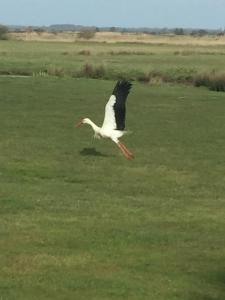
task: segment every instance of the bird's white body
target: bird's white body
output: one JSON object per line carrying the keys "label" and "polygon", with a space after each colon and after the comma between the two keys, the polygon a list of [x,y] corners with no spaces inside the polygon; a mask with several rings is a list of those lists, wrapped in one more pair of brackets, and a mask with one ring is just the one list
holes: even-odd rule
{"label": "bird's white body", "polygon": [[84,123],[82,124],[89,124],[92,128],[94,131],[94,137],[97,138],[109,138],[116,143],[117,143],[119,138],[123,136],[125,133],[125,131],[117,130],[114,129],[109,126],[104,126],[100,127],[98,126],[88,118],[84,118],[82,122]]}
{"label": "bird's white body", "polygon": [[93,121],[88,118],[82,119],[77,125],[78,128],[82,124],[87,124],[91,126],[94,131],[94,138],[109,138],[118,145],[118,146],[127,159],[133,158],[133,155],[119,140],[126,132],[123,130],[125,126],[125,101],[129,92],[131,85],[128,81],[118,81],[118,82],[113,92],[117,94],[117,98],[113,93],[110,97],[105,107],[105,114],[103,123],[101,127],[97,126]]}

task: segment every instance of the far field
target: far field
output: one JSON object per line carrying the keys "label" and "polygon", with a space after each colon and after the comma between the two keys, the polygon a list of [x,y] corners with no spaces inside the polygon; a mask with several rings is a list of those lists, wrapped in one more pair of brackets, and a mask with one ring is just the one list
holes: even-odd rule
{"label": "far field", "polygon": [[[225,45],[225,36],[212,35],[196,36],[187,35],[161,34],[157,35],[142,33],[130,33],[122,32],[124,33],[116,32],[96,32],[94,37],[89,40],[92,42],[98,42],[115,43],[119,42],[153,44],[162,44],[185,45],[197,45],[201,46],[220,45]],[[45,32],[28,32],[20,33],[11,33],[10,36],[11,39],[30,41],[49,41],[56,42],[54,41],[63,42],[75,42],[80,41],[80,39],[77,32],[59,32],[55,33]]]}
{"label": "far field", "polygon": [[[167,37],[162,38],[157,44],[156,36],[152,43],[139,43],[137,39],[134,43],[126,42],[103,43],[99,42],[75,41],[65,42],[57,41],[53,42],[29,41],[0,41],[0,74],[25,75],[42,75],[46,74],[50,75],[76,77],[90,77],[106,79],[116,79],[120,77],[124,77],[132,79],[145,81],[145,77],[150,73],[154,83],[163,81],[170,82],[192,82],[195,76],[209,74],[214,77],[217,74],[224,73],[225,44],[217,44],[216,38],[212,38],[208,43],[206,38],[202,38],[202,43],[196,43],[197,38],[189,38],[188,44],[182,44],[180,38],[173,37],[174,43],[170,42]],[[87,65],[94,69],[86,68]]]}
{"label": "far field", "polygon": [[[15,75],[22,74],[33,75],[26,77],[0,76],[0,280],[0,300],[75,300],[125,300],[225,300],[225,171],[224,167],[225,155],[225,102],[224,93],[215,92],[185,84],[162,83],[160,79],[147,85],[133,80],[133,87],[128,99],[127,130],[132,132],[122,140],[135,155],[135,160],[127,161],[111,141],[94,139],[91,129],[87,127],[76,129],[73,125],[82,117],[89,117],[98,124],[102,123],[105,104],[118,78],[152,70],[177,74],[192,72],[222,72],[225,53],[224,46],[213,45],[209,46],[189,45],[120,43],[13,41],[0,41],[0,73]],[[107,70],[106,79],[78,78],[77,74],[87,63],[93,66],[104,65]],[[80,77],[88,77],[88,73],[82,73]]]}

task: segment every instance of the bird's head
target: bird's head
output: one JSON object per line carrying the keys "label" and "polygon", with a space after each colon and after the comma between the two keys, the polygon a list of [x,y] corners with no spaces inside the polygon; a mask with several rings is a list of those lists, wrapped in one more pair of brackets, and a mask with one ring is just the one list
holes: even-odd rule
{"label": "bird's head", "polygon": [[74,126],[78,128],[83,124],[87,123],[88,118],[87,120],[87,118],[83,118]]}

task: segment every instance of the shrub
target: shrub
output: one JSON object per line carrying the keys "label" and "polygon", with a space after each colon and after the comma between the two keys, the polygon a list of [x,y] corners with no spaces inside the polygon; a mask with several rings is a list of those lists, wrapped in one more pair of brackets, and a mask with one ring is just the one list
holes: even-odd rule
{"label": "shrub", "polygon": [[91,51],[89,50],[82,50],[78,52],[79,55],[83,55],[87,56],[91,55]]}
{"label": "shrub", "polygon": [[40,35],[45,32],[45,29],[41,27],[37,27],[39,28],[35,28],[34,31],[35,32],[39,35]]}
{"label": "shrub", "polygon": [[86,63],[79,72],[74,74],[75,77],[81,77],[96,78],[105,78],[106,76],[106,71],[105,67],[101,65],[99,66],[94,67],[90,64],[88,63]]}
{"label": "shrub", "polygon": [[58,67],[51,66],[53,67],[49,67],[47,70],[47,74],[51,76],[55,76],[60,77],[66,76],[64,75],[66,74],[64,68]]}
{"label": "shrub", "polygon": [[170,82],[170,78],[164,73],[159,71],[153,70],[152,71],[138,75],[136,79],[140,82],[144,83],[161,84],[163,82]]}
{"label": "shrub", "polygon": [[2,25],[0,25],[0,40],[5,40],[9,37],[7,37],[8,29],[6,26]]}
{"label": "shrub", "polygon": [[209,82],[209,77],[206,75],[199,74],[195,77],[194,81],[194,85],[197,87],[204,86],[209,87],[210,81]]}
{"label": "shrub", "polygon": [[83,30],[78,33],[78,37],[84,39],[90,39],[94,37],[96,32],[94,31],[96,30],[91,30],[85,29],[87,30]]}
{"label": "shrub", "polygon": [[90,64],[86,63],[83,67],[81,71],[81,74],[87,77],[92,77],[93,71],[94,73],[93,68],[94,67]]}
{"label": "shrub", "polygon": [[225,74],[221,73],[221,74],[210,73],[208,74],[200,74],[195,77],[194,81],[194,85],[197,87],[204,86],[214,91],[220,91],[225,92]]}
{"label": "shrub", "polygon": [[143,74],[145,73],[138,75],[137,78],[138,81],[144,83],[149,83],[150,79],[150,78],[149,74]]}
{"label": "shrub", "polygon": [[177,35],[184,35],[184,31],[183,28],[175,28],[174,30],[174,34]]}
{"label": "shrub", "polygon": [[210,33],[208,31],[203,29],[198,29],[200,30],[194,30],[189,34],[192,36],[197,36],[201,37],[206,35]]}

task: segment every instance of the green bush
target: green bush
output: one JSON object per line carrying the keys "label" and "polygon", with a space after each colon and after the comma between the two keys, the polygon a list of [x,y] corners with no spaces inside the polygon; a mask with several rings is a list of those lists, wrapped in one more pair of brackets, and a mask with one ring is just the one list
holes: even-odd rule
{"label": "green bush", "polygon": [[8,39],[7,32],[8,34],[8,28],[6,26],[2,25],[0,25],[0,40],[4,40]]}
{"label": "green bush", "polygon": [[212,73],[208,73],[210,74],[203,74],[197,75],[194,81],[194,85],[197,87],[204,86],[214,91],[220,91],[225,92],[225,75],[224,73],[218,74]]}
{"label": "green bush", "polygon": [[174,34],[177,35],[184,35],[184,31],[183,28],[175,28],[174,30]]}

